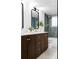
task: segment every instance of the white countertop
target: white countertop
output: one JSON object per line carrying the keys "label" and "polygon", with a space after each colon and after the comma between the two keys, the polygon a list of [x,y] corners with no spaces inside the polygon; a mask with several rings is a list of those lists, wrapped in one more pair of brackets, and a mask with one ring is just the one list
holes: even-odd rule
{"label": "white countertop", "polygon": [[25,35],[29,35],[38,34],[45,33],[49,33],[47,32],[29,32],[27,33],[21,34],[21,36]]}

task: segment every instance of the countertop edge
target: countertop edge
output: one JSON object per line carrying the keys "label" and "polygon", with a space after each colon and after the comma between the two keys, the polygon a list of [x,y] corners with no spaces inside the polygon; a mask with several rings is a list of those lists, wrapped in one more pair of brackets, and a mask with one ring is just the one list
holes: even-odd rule
{"label": "countertop edge", "polygon": [[49,33],[47,32],[33,32],[35,33],[31,33],[21,34],[21,36],[30,35],[40,34]]}

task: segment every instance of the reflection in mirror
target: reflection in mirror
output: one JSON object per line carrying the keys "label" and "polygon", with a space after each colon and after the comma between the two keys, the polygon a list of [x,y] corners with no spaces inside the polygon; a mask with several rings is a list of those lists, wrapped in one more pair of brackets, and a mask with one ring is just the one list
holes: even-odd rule
{"label": "reflection in mirror", "polygon": [[31,10],[31,25],[34,29],[38,29],[39,27],[39,14],[38,10],[34,7],[35,8]]}

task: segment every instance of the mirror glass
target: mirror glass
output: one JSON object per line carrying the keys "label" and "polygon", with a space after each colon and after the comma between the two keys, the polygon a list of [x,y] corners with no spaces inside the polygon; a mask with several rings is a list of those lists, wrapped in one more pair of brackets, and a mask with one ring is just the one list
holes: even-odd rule
{"label": "mirror glass", "polygon": [[34,29],[38,29],[39,27],[39,13],[36,9],[32,9],[31,12],[31,25]]}

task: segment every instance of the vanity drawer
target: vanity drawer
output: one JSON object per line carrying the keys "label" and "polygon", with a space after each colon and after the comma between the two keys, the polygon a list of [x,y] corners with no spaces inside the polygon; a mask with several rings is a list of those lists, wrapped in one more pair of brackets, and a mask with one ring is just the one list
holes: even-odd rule
{"label": "vanity drawer", "polygon": [[36,52],[34,53],[36,53],[36,57],[38,57],[41,53],[41,49],[40,48],[36,48]]}

